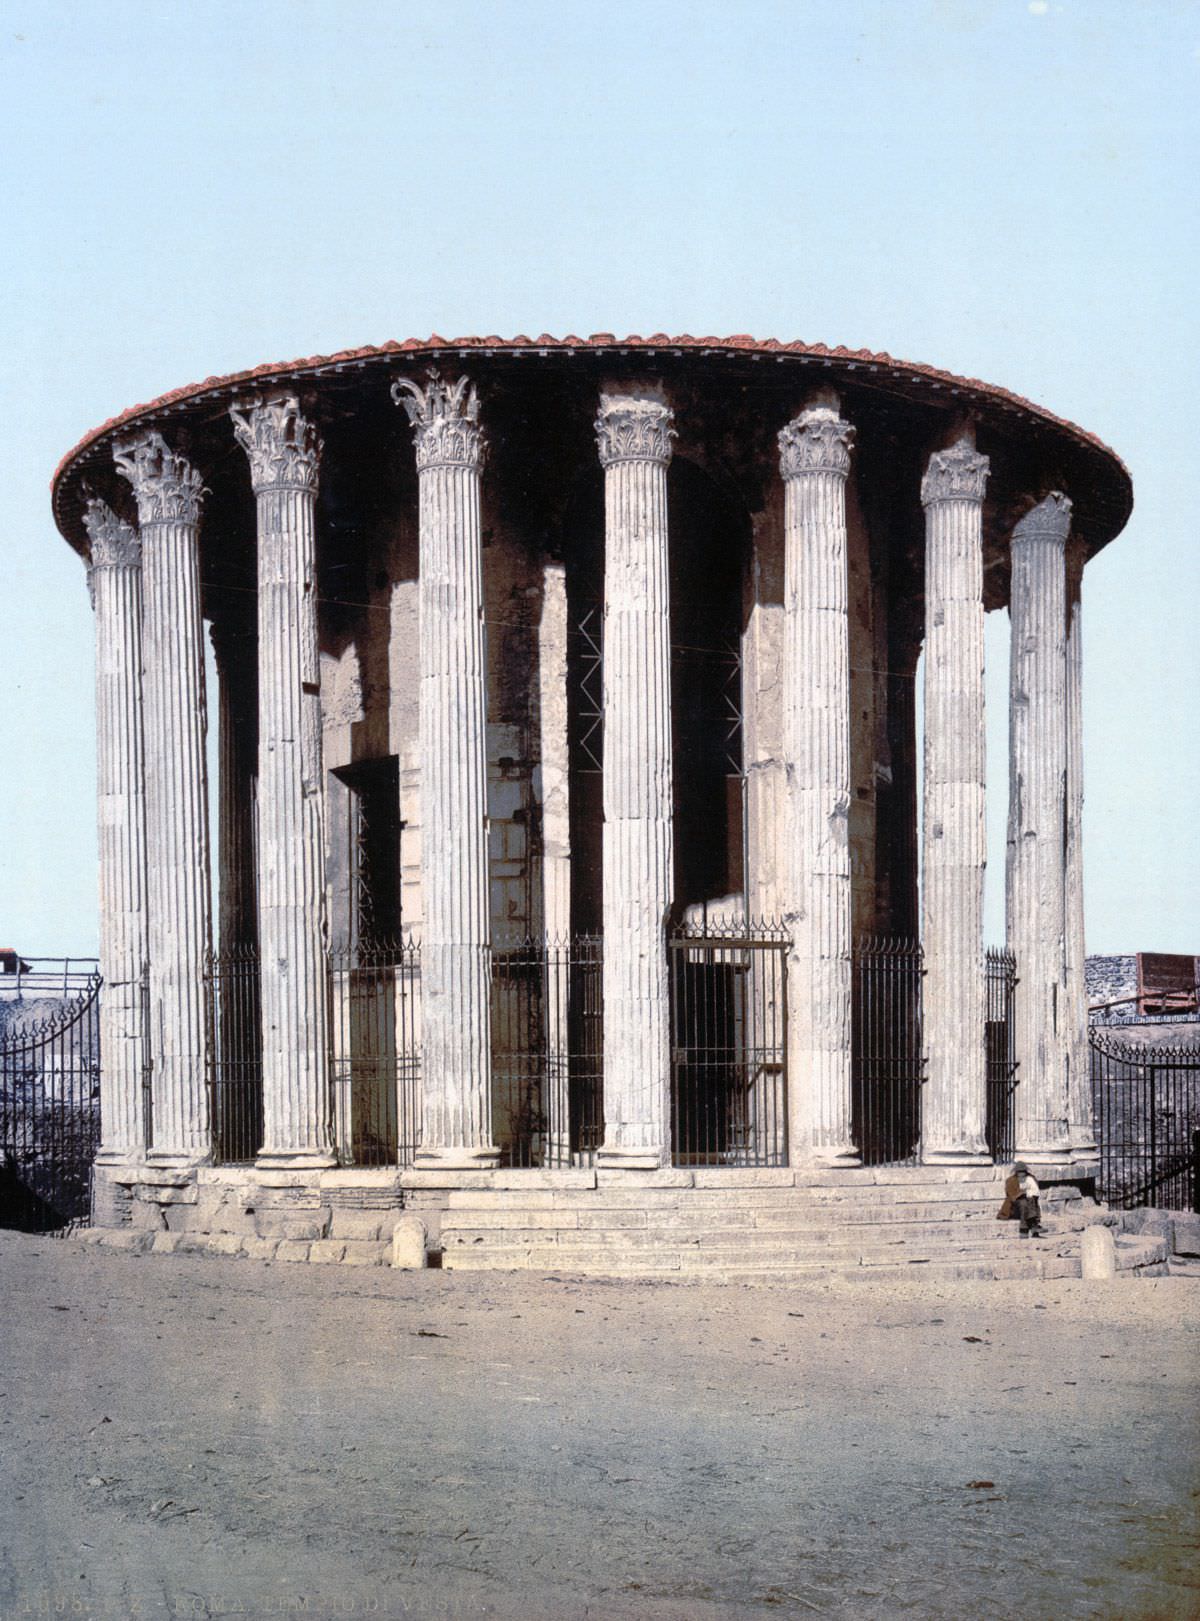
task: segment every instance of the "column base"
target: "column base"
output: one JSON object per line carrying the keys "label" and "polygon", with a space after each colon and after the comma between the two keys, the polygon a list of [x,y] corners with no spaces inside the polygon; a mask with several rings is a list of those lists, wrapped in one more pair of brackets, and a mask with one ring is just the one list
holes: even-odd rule
{"label": "column base", "polygon": [[852,1144],[839,1148],[827,1147],[804,1150],[800,1154],[790,1157],[790,1162],[796,1169],[849,1170],[861,1168],[862,1160],[858,1151]]}
{"label": "column base", "polygon": [[492,1145],[477,1148],[458,1146],[419,1148],[414,1156],[414,1169],[425,1170],[488,1170],[498,1167],[500,1156],[498,1148]]}
{"label": "column base", "polygon": [[131,1169],[142,1164],[145,1159],[145,1151],[140,1149],[134,1150],[123,1150],[102,1147],[97,1151],[93,1162],[98,1168],[113,1169]]}
{"label": "column base", "polygon": [[1058,1143],[1052,1145],[1022,1144],[1018,1143],[1014,1152],[1014,1159],[1037,1164],[1044,1167],[1071,1165],[1078,1156],[1070,1144]]}
{"label": "column base", "polygon": [[297,1152],[282,1150],[262,1150],[255,1159],[255,1168],[262,1170],[322,1170],[334,1168],[338,1164],[336,1154],[328,1150],[316,1150]]}
{"label": "column base", "polygon": [[604,1145],[596,1151],[595,1163],[597,1170],[624,1170],[657,1171],[670,1167],[670,1157],[665,1150],[632,1148]]}
{"label": "column base", "polygon": [[965,1148],[946,1147],[923,1150],[920,1157],[921,1164],[935,1166],[987,1166],[994,1163],[991,1154],[984,1150]]}
{"label": "column base", "polygon": [[153,1170],[188,1172],[213,1163],[211,1150],[188,1153],[184,1152],[158,1151],[151,1149],[138,1163]]}

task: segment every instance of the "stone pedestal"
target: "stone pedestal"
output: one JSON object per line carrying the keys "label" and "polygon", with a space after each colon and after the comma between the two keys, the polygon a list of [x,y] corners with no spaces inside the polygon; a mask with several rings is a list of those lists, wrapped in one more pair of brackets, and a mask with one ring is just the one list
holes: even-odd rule
{"label": "stone pedestal", "polygon": [[1070,523],[1071,502],[1056,492],[1028,513],[1014,528],[1011,546],[1010,779],[1006,893],[1008,942],[1018,966],[1013,1008],[1017,1067],[1016,1154],[1043,1166],[1071,1159],[1067,1107],[1068,1011],[1066,998],[1065,883],[1066,782],[1065,654],[1066,624],[1064,550]]}
{"label": "stone pedestal", "polygon": [[406,379],[392,388],[413,423],[419,481],[420,606],[421,869],[424,917],[422,945],[422,1063],[423,1121],[417,1165],[447,1168],[495,1165],[491,1118],[490,919],[487,846],[486,689],[480,510],[480,478],[484,449],[476,394],[464,377],[449,385],[433,375],[424,389]]}
{"label": "stone pedestal", "polygon": [[258,791],[258,929],[262,964],[261,991],[263,1142],[258,1163],[281,1168],[333,1165],[330,1123],[326,922],[324,782],[316,613],[315,512],[320,442],[292,396],[280,395],[230,411],[237,439],[247,453],[257,506],[258,548],[259,746]]}
{"label": "stone pedestal", "polygon": [[203,488],[200,475],[155,432],[148,432],[114,451],[117,468],[131,482],[137,500],[143,559],[143,687],[146,803],[151,1085],[150,1158],[169,1165],[195,1164],[210,1158],[205,965],[211,937],[208,812],[205,743],[206,717],[197,537]]}
{"label": "stone pedestal", "polygon": [[147,1145],[142,1069],[145,1061],[145,969],[148,964],[142,690],[142,602],[141,547],[137,532],[97,499],[89,502],[84,520],[92,546],[89,580],[96,620],[95,642],[100,954],[101,1139],[97,1163],[117,1165],[142,1157]]}
{"label": "stone pedestal", "polygon": [[836,401],[811,405],[780,433],[781,472],[785,482],[785,548],[784,746],[791,801],[790,872],[787,881],[787,913],[791,937],[788,986],[789,1153],[792,1164],[855,1165],[859,1159],[851,1136],[851,872],[849,843],[850,777],[850,687],[847,544],[845,494],[853,429],[839,417]]}
{"label": "stone pedestal", "polygon": [[931,1164],[986,1164],[985,986],[982,929],[986,848],[985,805],[984,616],[982,593],[982,505],[989,463],[967,438],[932,456],[920,492],[926,515],[922,941],[925,967],[923,1020],[927,1064],[922,1127],[922,1159]]}
{"label": "stone pedestal", "polygon": [[605,600],[603,682],[603,854],[604,1140],[597,1162],[607,1168],[656,1169],[670,1162],[670,1016],[665,932],[673,893],[673,808],[667,486],[673,414],[656,392],[602,393],[596,428],[600,459],[605,471]]}
{"label": "stone pedestal", "polygon": [[1066,815],[1064,901],[1067,1073],[1067,1109],[1071,1150],[1076,1161],[1092,1162],[1098,1170],[1098,1148],[1094,1128],[1090,1062],[1084,901],[1082,824],[1084,799],[1082,713],[1082,585],[1085,549],[1079,537],[1069,537],[1066,550],[1065,759],[1066,785]]}

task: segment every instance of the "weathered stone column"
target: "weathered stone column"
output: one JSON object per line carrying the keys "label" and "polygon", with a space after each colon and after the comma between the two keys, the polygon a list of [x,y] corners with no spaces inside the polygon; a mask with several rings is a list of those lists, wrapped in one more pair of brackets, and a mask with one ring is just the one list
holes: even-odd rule
{"label": "weathered stone column", "polygon": [[1067,1099],[1070,1142],[1073,1161],[1096,1161],[1099,1154],[1094,1127],[1090,1064],[1086,959],[1082,833],[1084,794],[1082,714],[1082,585],[1085,551],[1081,537],[1069,536],[1066,551],[1066,645],[1065,674],[1066,762],[1065,929],[1066,951],[1066,1011],[1068,1063]]}
{"label": "weathered stone column", "polygon": [[922,943],[925,969],[923,1019],[927,1067],[922,1126],[922,1157],[926,1163],[959,1164],[986,1163],[985,989],[982,926],[986,855],[985,804],[984,620],[982,593],[982,505],[989,463],[965,436],[949,449],[932,455],[920,491],[926,512]]}
{"label": "weathered stone column", "polygon": [[543,568],[543,593],[538,635],[538,708],[540,751],[538,773],[542,816],[541,861],[541,924],[547,948],[544,1012],[547,1061],[544,1109],[547,1121],[546,1163],[555,1166],[570,1164],[569,1012],[571,959],[571,861],[568,724],[568,617],[565,572],[562,562],[547,560]]}
{"label": "weathered stone column", "polygon": [[836,400],[824,399],[809,406],[779,433],[781,471],[785,484],[785,571],[784,734],[792,826],[787,908],[791,937],[788,983],[789,1158],[793,1164],[856,1165],[859,1158],[851,1137],[851,873],[849,843],[850,775],[850,689],[847,538],[844,500],[854,429],[840,417]]}
{"label": "weathered stone column", "polygon": [[604,1027],[603,1076],[605,1138],[597,1163],[618,1168],[654,1169],[670,1162],[670,1020],[665,930],[673,894],[673,815],[667,481],[673,414],[656,391],[629,394],[602,393],[596,427],[600,459],[605,471],[605,578],[603,689],[603,981]]}
{"label": "weathered stone column", "polygon": [[424,389],[406,379],[393,385],[393,395],[413,423],[419,479],[420,608],[421,872],[423,896],[422,980],[422,1061],[423,1123],[417,1165],[451,1169],[490,1166],[499,1158],[492,1140],[490,1052],[490,921],[487,832],[486,679],[481,550],[480,478],[484,449],[476,392],[463,377],[448,384],[433,375]]}
{"label": "weathered stone column", "polygon": [[114,451],[117,468],[132,483],[138,507],[143,559],[143,689],[146,802],[151,1090],[150,1158],[180,1166],[207,1161],[211,1152],[207,1080],[207,1028],[204,972],[210,938],[209,837],[205,745],[206,716],[198,551],[202,481],[197,471],[170,450],[160,434],[149,431]]}
{"label": "weathered stone column", "polygon": [[1016,523],[1011,542],[1010,770],[1006,889],[1008,943],[1018,965],[1014,1004],[1015,1055],[1017,1060],[1016,1151],[1024,1157],[1062,1162],[1069,1158],[1067,1091],[1068,1026],[1066,1001],[1065,878],[1066,763],[1065,662],[1066,618],[1064,557],[1072,503],[1054,492]]}
{"label": "weathered stone column", "polygon": [[140,1158],[146,1147],[143,1069],[145,1057],[145,1001],[143,979],[147,961],[145,790],[143,767],[141,543],[134,527],[118,518],[101,500],[90,500],[84,519],[92,547],[89,582],[95,614],[96,726],[97,759],[100,953],[101,1137],[97,1163],[119,1164]]}
{"label": "weathered stone column", "polygon": [[230,410],[236,436],[247,455],[257,504],[259,696],[258,911],[261,981],[263,1143],[259,1164],[299,1167],[333,1165],[328,1064],[324,779],[316,613],[315,518],[320,440],[293,396],[279,395]]}

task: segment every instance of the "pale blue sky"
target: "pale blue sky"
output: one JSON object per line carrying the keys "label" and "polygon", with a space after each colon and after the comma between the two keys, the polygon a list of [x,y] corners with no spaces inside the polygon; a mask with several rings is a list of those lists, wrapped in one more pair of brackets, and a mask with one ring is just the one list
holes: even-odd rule
{"label": "pale blue sky", "polygon": [[[34,954],[93,951],[96,937],[91,622],[82,566],[51,525],[46,486],[58,459],[90,426],[184,382],[262,362],[426,333],[740,332],[876,348],[1007,386],[1098,433],[1128,462],[1137,498],[1131,526],[1086,573],[1087,918],[1089,950],[1200,950],[1200,605],[1197,256],[1200,6],[1185,0],[631,0],[414,3],[405,0],[0,0],[0,402],[0,642],[7,676],[0,714],[0,941]],[[989,618],[990,798],[989,939],[1002,937],[1006,621]]]}

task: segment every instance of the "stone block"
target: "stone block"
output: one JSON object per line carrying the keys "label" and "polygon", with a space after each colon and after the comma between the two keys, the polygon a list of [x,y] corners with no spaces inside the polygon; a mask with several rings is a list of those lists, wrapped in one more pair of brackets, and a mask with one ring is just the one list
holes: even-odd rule
{"label": "stone block", "polygon": [[279,1241],[276,1247],[275,1256],[279,1261],[294,1262],[307,1262],[309,1255],[310,1243],[292,1238],[284,1238]]}
{"label": "stone block", "polygon": [[376,1241],[381,1239],[386,1231],[389,1235],[394,1219],[381,1211],[340,1207],[333,1207],[329,1231],[332,1240],[359,1240]]}
{"label": "stone block", "polygon": [[1200,1256],[1200,1215],[1191,1213],[1177,1212],[1173,1216],[1174,1242],[1174,1252],[1182,1255]]}
{"label": "stone block", "polygon": [[338,1263],[343,1260],[345,1252],[345,1243],[334,1239],[319,1239],[310,1245],[308,1258],[311,1263],[319,1263],[323,1264]]}
{"label": "stone block", "polygon": [[135,1200],[131,1202],[130,1215],[130,1225],[136,1230],[153,1232],[164,1230],[164,1219],[163,1207],[154,1202]]}
{"label": "stone block", "polygon": [[255,1237],[311,1242],[323,1239],[328,1235],[331,1213],[327,1210],[303,1211],[271,1209],[255,1212]]}
{"label": "stone block", "polygon": [[158,1254],[176,1254],[182,1251],[187,1241],[187,1235],[180,1233],[173,1233],[166,1231],[160,1231],[154,1235],[150,1247],[151,1253]]}
{"label": "stone block", "polygon": [[276,1257],[278,1246],[278,1240],[256,1237],[246,1237],[241,1241],[243,1254],[250,1259],[269,1261]]}
{"label": "stone block", "polygon": [[406,1269],[424,1269],[427,1265],[427,1231],[424,1221],[412,1214],[406,1214],[397,1221],[392,1231],[391,1262],[393,1268]]}
{"label": "stone block", "polygon": [[99,1240],[105,1247],[124,1250],[134,1253],[146,1253],[158,1237],[168,1237],[165,1233],[154,1234],[126,1229],[96,1229],[100,1235]]}
{"label": "stone block", "polygon": [[152,1185],[140,1184],[136,1190],[135,1199],[161,1205],[178,1204],[197,1204],[199,1195],[197,1185],[193,1182],[182,1183],[172,1182]]}
{"label": "stone block", "polygon": [[350,1240],[344,1244],[343,1265],[381,1266],[389,1263],[391,1255],[391,1244],[386,1242],[371,1242]]}
{"label": "stone block", "polygon": [[228,1233],[208,1233],[204,1239],[205,1252],[214,1256],[237,1257],[244,1254],[244,1239],[240,1235]]}
{"label": "stone block", "polygon": [[1086,1228],[1081,1236],[1080,1245],[1081,1277],[1090,1280],[1105,1280],[1114,1278],[1116,1274],[1116,1260],[1114,1238],[1110,1228],[1096,1225]]}

